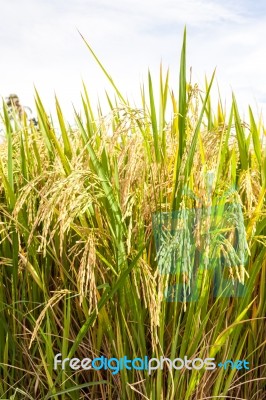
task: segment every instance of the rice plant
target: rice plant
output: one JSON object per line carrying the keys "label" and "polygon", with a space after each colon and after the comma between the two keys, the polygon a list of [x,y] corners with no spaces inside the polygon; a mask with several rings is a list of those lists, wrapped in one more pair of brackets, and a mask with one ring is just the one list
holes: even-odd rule
{"label": "rice plant", "polygon": [[[252,111],[248,109],[249,121],[241,121],[236,99],[233,95],[230,113],[224,111],[221,98],[216,105],[211,102],[211,92],[214,75],[202,90],[186,77],[186,35],[185,31],[180,62],[179,88],[176,93],[169,86],[169,71],[159,73],[159,99],[154,96],[154,81],[149,72],[146,87],[142,88],[140,108],[133,107],[124,97],[85,39],[85,44],[114,89],[114,97],[107,95],[110,111],[104,116],[100,106],[94,109],[85,85],[83,89],[81,114],[74,110],[76,128],[69,127],[57,98],[55,102],[60,132],[59,136],[36,90],[35,97],[38,126],[14,116],[12,122],[5,103],[2,117],[6,139],[0,146],[0,368],[1,372],[0,393],[2,399],[100,399],[201,400],[214,398],[261,400],[265,398],[266,371],[265,346],[266,210],[265,206],[266,154],[261,138],[266,136],[262,120],[256,121]],[[110,368],[73,370],[67,362],[64,368],[54,368],[55,356],[60,353],[62,358],[146,358],[214,358],[219,362],[245,360],[249,363],[249,370],[232,368],[232,364],[213,369],[171,369],[166,361],[163,368],[150,372],[144,369],[122,369],[115,375]]]}

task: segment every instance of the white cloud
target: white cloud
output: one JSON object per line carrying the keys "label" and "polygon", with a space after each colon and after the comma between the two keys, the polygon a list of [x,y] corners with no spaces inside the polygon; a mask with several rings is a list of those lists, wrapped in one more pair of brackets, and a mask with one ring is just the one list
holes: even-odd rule
{"label": "white cloud", "polygon": [[[11,92],[17,92],[25,104],[33,105],[33,82],[39,90],[42,98],[49,109],[53,109],[53,99],[55,90],[68,116],[71,112],[71,103],[80,104],[79,96],[82,77],[88,85],[88,89],[95,101],[97,92],[102,96],[105,88],[110,87],[76,31],[78,28],[94,49],[123,92],[137,96],[140,78],[145,80],[148,66],[153,71],[158,72],[160,60],[171,67],[172,85],[176,85],[183,28],[186,23],[188,30],[188,67],[192,64],[194,79],[203,81],[205,72],[209,77],[216,65],[218,81],[223,92],[228,96],[232,86],[241,99],[242,105],[253,96],[263,103],[262,86],[265,82],[264,69],[266,47],[262,39],[266,36],[266,25],[262,14],[251,15],[249,0],[223,3],[212,0],[131,0],[125,1],[119,0],[107,1],[70,0],[62,1],[26,0],[22,2],[18,0],[0,0],[0,53],[2,61],[0,65],[0,95],[4,96]],[[260,1],[255,4],[258,10]]]}

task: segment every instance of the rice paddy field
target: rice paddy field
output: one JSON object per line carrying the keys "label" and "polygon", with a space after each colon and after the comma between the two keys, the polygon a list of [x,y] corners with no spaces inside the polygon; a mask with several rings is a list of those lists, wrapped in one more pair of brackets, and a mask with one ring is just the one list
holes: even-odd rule
{"label": "rice paddy field", "polygon": [[[82,99],[83,109],[81,113],[75,111],[76,127],[69,126],[57,100],[56,106],[59,134],[44,108],[39,93],[35,93],[38,127],[14,115],[12,120],[4,103],[2,116],[6,140],[0,146],[0,399],[39,399],[190,400],[221,399],[266,400],[266,359],[265,355],[266,331],[266,204],[265,200],[266,168],[265,129],[262,118],[257,118],[247,104],[246,120],[242,120],[234,95],[228,110],[224,109],[222,100],[212,101],[214,74],[201,89],[188,78],[186,63],[186,33],[182,45],[179,81],[174,89],[169,87],[169,73],[161,68],[158,79],[148,74],[147,86],[141,88],[142,105],[138,108],[130,105],[87,43],[88,49],[113,87],[115,96],[107,95],[109,113],[103,114],[100,104],[95,108],[84,85]],[[124,368],[114,375],[112,368],[74,369],[68,364],[54,368],[55,356],[60,353],[62,358],[143,358],[215,359],[216,369],[172,368],[170,362],[165,362],[162,369]],[[245,361],[248,368],[236,368],[236,360]],[[159,96],[153,95],[159,86]]]}

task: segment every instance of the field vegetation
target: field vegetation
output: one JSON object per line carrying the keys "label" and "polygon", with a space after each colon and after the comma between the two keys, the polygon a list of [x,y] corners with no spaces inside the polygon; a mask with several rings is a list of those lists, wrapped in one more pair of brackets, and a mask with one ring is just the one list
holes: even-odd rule
{"label": "field vegetation", "polygon": [[[138,109],[130,105],[87,43],[87,47],[113,88],[115,96],[107,95],[110,111],[104,116],[99,105],[95,111],[84,84],[82,99],[82,114],[75,111],[76,127],[69,127],[56,99],[56,107],[60,132],[59,136],[42,103],[39,93],[35,93],[38,128],[15,116],[12,121],[4,103],[3,117],[6,139],[0,150],[0,399],[112,399],[189,400],[222,399],[263,400],[266,396],[265,320],[266,302],[266,210],[265,205],[266,169],[266,151],[261,139],[266,134],[262,120],[256,118],[249,107],[246,122],[241,119],[234,95],[229,112],[224,109],[221,98],[213,104],[211,94],[214,74],[202,89],[187,78],[185,33],[181,52],[179,86],[177,91],[169,88],[169,72],[160,67],[158,99],[154,95],[155,82],[149,73],[147,87],[141,89],[142,104]],[[150,373],[139,370],[123,370],[115,376],[108,370],[74,371],[69,368],[54,370],[54,357],[58,352],[64,357],[136,357],[201,358],[212,357],[223,362],[228,359],[249,361],[250,369],[180,370],[166,368]]]}

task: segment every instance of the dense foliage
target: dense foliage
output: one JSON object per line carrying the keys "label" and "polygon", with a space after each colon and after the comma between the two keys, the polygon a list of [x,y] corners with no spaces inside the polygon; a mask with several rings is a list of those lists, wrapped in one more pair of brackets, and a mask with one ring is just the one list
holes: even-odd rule
{"label": "dense foliage", "polygon": [[[5,105],[3,116],[6,138],[0,149],[0,374],[0,393],[2,399],[133,399],[200,400],[214,398],[262,400],[265,393],[265,346],[266,210],[265,206],[266,154],[261,138],[265,131],[261,121],[256,122],[250,108],[248,122],[241,121],[235,97],[228,116],[219,101],[214,110],[210,95],[213,78],[202,91],[186,79],[186,35],[184,35],[180,69],[179,94],[171,91],[168,84],[168,74],[160,70],[158,108],[154,96],[154,84],[149,73],[147,91],[141,90],[142,106],[138,109],[130,106],[87,44],[89,49],[112,84],[116,94],[114,102],[108,95],[110,112],[104,117],[99,106],[96,116],[84,86],[82,115],[75,113],[77,125],[75,129],[68,127],[57,99],[56,106],[60,130],[58,135],[36,91],[37,127],[16,116],[12,121]],[[249,362],[250,370],[223,369],[205,370],[170,370],[166,367],[149,375],[146,371],[122,370],[117,376],[106,370],[79,371],[54,369],[54,356],[61,352],[63,357],[142,357],[214,357],[220,361],[244,359]],[[221,274],[227,274],[229,293],[221,284]],[[179,293],[168,294],[170,287],[179,287]],[[243,289],[241,293],[233,290],[237,287]],[[170,109],[171,118],[165,117]]]}

